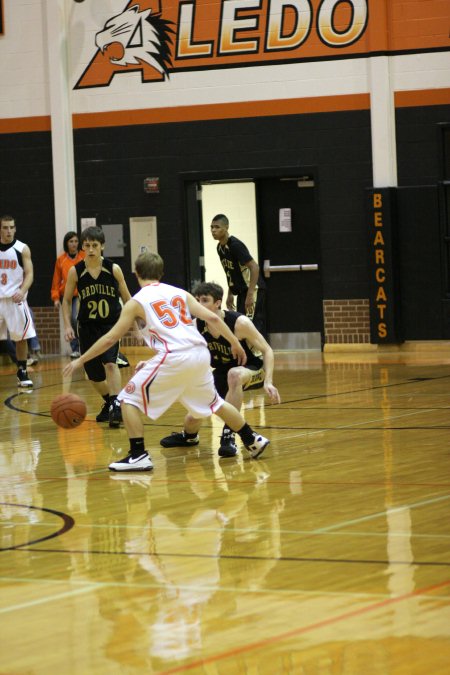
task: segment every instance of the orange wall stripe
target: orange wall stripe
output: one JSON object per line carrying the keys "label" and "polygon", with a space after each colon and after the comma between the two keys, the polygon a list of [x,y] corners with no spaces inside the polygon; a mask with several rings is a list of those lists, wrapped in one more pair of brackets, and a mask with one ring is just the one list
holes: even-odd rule
{"label": "orange wall stripe", "polygon": [[396,92],[394,97],[395,107],[415,107],[435,105],[450,105],[450,88],[441,88],[443,89],[403,91]]}
{"label": "orange wall stripe", "polygon": [[196,106],[183,106],[170,108],[135,110],[128,110],[104,113],[73,114],[73,128],[83,128],[178,122],[267,116],[342,111],[349,110],[370,109],[370,99],[369,94],[356,94],[333,97],[319,97],[233,103],[223,104],[212,104]]}
{"label": "orange wall stripe", "polygon": [[50,131],[51,127],[51,120],[50,116],[39,116],[35,117],[11,118],[0,119],[0,133],[16,133],[33,132]]}
{"label": "orange wall stripe", "polygon": [[[184,106],[169,108],[116,111],[99,113],[73,114],[73,129],[181,122],[222,119],[257,117],[265,116],[345,111],[350,110],[367,110],[371,107],[369,93],[328,97],[318,97],[222,104],[214,104],[195,106]],[[450,104],[450,87],[441,89],[395,92],[395,107],[414,107]],[[0,133],[21,133],[39,131],[51,131],[51,116],[0,119]]]}

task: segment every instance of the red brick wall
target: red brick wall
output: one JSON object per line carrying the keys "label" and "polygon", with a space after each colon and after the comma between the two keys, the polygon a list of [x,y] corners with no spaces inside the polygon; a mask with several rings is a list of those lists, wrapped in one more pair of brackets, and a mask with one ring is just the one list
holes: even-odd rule
{"label": "red brick wall", "polygon": [[[325,344],[347,344],[370,343],[369,306],[369,300],[323,300],[325,335]],[[52,307],[44,307],[42,308],[33,308],[36,326],[43,354],[60,354],[59,324],[59,313]],[[121,347],[127,347],[138,346],[134,337],[129,333],[121,340]]]}
{"label": "red brick wall", "polygon": [[362,300],[323,300],[325,336],[325,344],[347,344],[370,343],[369,299]]}
{"label": "red brick wall", "polygon": [[[32,307],[35,320],[35,325],[41,348],[41,353],[49,355],[61,354],[60,341],[60,335],[59,312],[53,307]],[[134,346],[138,343],[131,334],[127,334],[121,341],[121,346]]]}

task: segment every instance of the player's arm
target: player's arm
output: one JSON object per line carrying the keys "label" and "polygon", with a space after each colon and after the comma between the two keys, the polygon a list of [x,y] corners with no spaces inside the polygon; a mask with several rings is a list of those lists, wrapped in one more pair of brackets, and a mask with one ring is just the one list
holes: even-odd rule
{"label": "player's arm", "polygon": [[22,302],[26,295],[33,282],[34,277],[33,266],[31,258],[31,253],[29,248],[26,244],[22,251],[23,279],[20,287],[14,294],[12,298],[15,303],[19,303]]}
{"label": "player's arm", "polygon": [[61,307],[62,307],[62,313],[64,324],[66,341],[72,340],[75,336],[71,323],[72,300],[75,289],[77,285],[78,277],[74,266],[69,269],[67,277],[64,294]]}
{"label": "player's arm", "polygon": [[140,318],[145,321],[145,314],[141,305],[135,300],[131,299],[123,308],[120,317],[116,323],[106,334],[101,337],[83,354],[77,359],[67,364],[63,370],[65,376],[71,375],[73,371],[82,366],[88,361],[102,354],[114,345],[128,332],[134,321]]}
{"label": "player's arm", "polygon": [[250,276],[247,294],[246,296],[245,305],[246,310],[251,308],[254,304],[255,300],[255,292],[259,277],[260,268],[259,267],[255,260],[251,259],[244,264],[250,271]]}
{"label": "player's arm", "polygon": [[[125,280],[122,270],[119,265],[113,263],[113,273],[118,283],[119,293],[124,305],[132,298]],[[129,328],[134,330],[134,336],[140,345],[143,344],[142,334],[140,333],[138,324],[135,321],[134,324]]]}
{"label": "player's arm", "polygon": [[55,308],[59,308],[61,302],[60,295],[60,291],[62,278],[62,274],[59,258],[55,262],[54,272],[52,280],[51,289],[51,298]]}
{"label": "player's arm", "polygon": [[238,339],[226,324],[222,320],[220,317],[205,307],[194,298],[191,294],[187,293],[187,302],[191,315],[201,319],[208,323],[208,328],[211,328],[215,335],[221,335],[230,343],[233,356],[237,359],[239,365],[245,365],[247,358],[244,350],[240,344]]}
{"label": "player's arm", "polygon": [[274,358],[274,354],[272,349],[261,333],[257,330],[252,321],[241,314],[238,318],[235,325],[235,333],[239,340],[246,340],[249,346],[254,348],[262,353],[264,373],[265,372],[264,388],[272,403],[280,403],[281,399],[278,390],[273,384]]}
{"label": "player's arm", "polygon": [[113,266],[113,274],[115,278],[118,283],[118,288],[120,296],[124,304],[131,299],[131,295],[127,286],[122,270],[118,264],[114,263]]}

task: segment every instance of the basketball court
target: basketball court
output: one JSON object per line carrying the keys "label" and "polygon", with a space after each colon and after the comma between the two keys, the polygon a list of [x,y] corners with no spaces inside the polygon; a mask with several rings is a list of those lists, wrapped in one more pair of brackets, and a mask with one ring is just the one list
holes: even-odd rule
{"label": "basketball court", "polygon": [[[442,351],[404,350],[347,353],[277,352],[274,380],[282,397],[281,405],[269,406],[260,391],[245,393],[245,418],[272,441],[261,460],[251,461],[242,447],[237,458],[218,460],[217,451],[220,432],[219,420],[208,420],[202,427],[199,446],[191,449],[159,447],[159,439],[182,427],[183,411],[178,405],[155,423],[145,423],[146,444],[155,465],[153,473],[109,473],[107,465],[128,451],[127,433],[94,422],[102,403],[81,375],[73,382],[62,382],[63,359],[48,357],[30,370],[35,390],[18,394],[14,366],[1,365],[0,522],[1,673],[74,673],[142,673],[354,675],[444,675],[450,671],[450,525],[449,420],[450,350],[447,342]],[[88,416],[80,427],[70,430],[56,428],[49,415],[52,399],[67,390],[80,395],[87,402]],[[121,370],[124,383],[130,369]]]}

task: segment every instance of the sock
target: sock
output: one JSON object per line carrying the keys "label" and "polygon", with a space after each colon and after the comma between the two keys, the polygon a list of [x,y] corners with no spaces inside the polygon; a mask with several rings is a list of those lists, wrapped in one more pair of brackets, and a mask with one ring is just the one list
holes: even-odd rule
{"label": "sock", "polygon": [[27,370],[27,367],[26,360],[18,360],[17,363],[18,368],[25,371]]}
{"label": "sock", "polygon": [[246,422],[243,427],[239,430],[237,432],[239,435],[243,443],[247,446],[252,444],[255,436],[255,434],[251,428]]}
{"label": "sock", "polygon": [[183,433],[186,439],[192,439],[196,438],[197,434],[198,433],[188,433],[184,430],[183,429]]}
{"label": "sock", "polygon": [[145,446],[143,437],[136,438],[129,438],[130,446],[130,455],[134,458],[138,457],[145,453]]}

